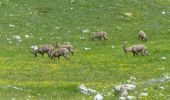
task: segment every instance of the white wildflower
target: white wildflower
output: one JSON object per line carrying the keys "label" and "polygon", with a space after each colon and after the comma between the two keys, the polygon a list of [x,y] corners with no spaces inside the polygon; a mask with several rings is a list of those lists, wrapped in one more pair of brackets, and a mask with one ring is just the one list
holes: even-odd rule
{"label": "white wildflower", "polygon": [[133,17],[133,13],[125,13],[125,15],[129,17]]}
{"label": "white wildflower", "polygon": [[144,97],[148,96],[148,93],[141,93],[140,92],[139,97]]}
{"label": "white wildflower", "polygon": [[86,33],[91,32],[87,29],[85,29],[81,32]]}
{"label": "white wildflower", "polygon": [[166,60],[166,57],[161,57],[160,60]]}
{"label": "white wildflower", "polygon": [[55,28],[58,30],[61,28],[57,27]]}
{"label": "white wildflower", "polygon": [[166,14],[165,11],[162,11],[162,14]]}
{"label": "white wildflower", "polygon": [[80,40],[84,40],[86,38],[84,37],[80,37]]}
{"label": "white wildflower", "polygon": [[84,50],[87,50],[85,51],[90,50],[91,50],[91,48],[84,48]]}
{"label": "white wildflower", "polygon": [[25,35],[25,38],[29,38],[30,36],[29,35]]}
{"label": "white wildflower", "polygon": [[13,42],[11,41],[7,42],[10,44]]}
{"label": "white wildflower", "polygon": [[9,27],[15,27],[15,25],[9,24]]}
{"label": "white wildflower", "polygon": [[12,39],[7,38],[7,41],[10,41]]}
{"label": "white wildflower", "polygon": [[72,3],[76,1],[72,0],[70,2]]}

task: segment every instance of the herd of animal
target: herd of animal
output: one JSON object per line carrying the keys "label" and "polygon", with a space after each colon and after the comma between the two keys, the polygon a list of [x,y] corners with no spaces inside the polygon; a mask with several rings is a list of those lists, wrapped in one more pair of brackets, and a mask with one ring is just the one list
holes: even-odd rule
{"label": "herd of animal", "polygon": [[[59,61],[60,56],[64,56],[66,60],[70,60],[70,56],[69,58],[68,53],[74,54],[73,45],[72,45],[68,42],[64,42],[66,43],[60,44],[56,43],[56,46],[54,46],[50,44],[46,44],[33,46],[29,46],[29,51],[34,55],[35,55],[36,58],[37,56],[37,54],[41,54],[43,57],[44,53],[47,53],[49,58],[52,60],[55,60],[56,56],[57,57]],[[127,47],[125,46],[126,42],[125,42],[123,46],[123,49],[126,55],[128,52],[132,52],[133,56],[137,55],[138,57],[138,53],[141,53],[142,56],[148,55],[147,51],[147,47],[145,45],[141,44],[132,45],[131,47]],[[108,40],[107,36],[107,32],[101,31],[99,32],[94,33],[96,34],[90,35],[90,36],[92,40],[96,39],[103,40]],[[145,32],[144,31],[140,31],[138,35],[139,35],[139,40],[146,41],[147,41],[147,37]]]}

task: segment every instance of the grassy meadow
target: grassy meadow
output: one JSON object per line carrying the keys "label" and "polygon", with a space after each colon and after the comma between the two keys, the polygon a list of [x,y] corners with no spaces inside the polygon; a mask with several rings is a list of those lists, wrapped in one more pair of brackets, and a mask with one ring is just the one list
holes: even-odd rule
{"label": "grassy meadow", "polygon": [[[116,86],[127,82],[130,77],[135,77],[136,89],[128,94],[137,97],[139,93],[143,92],[143,90],[147,88],[148,96],[137,99],[144,100],[170,100],[170,87],[169,82],[165,82],[152,84],[146,87],[142,84],[152,79],[157,79],[170,74],[170,64],[169,60],[170,56],[170,6],[170,0],[0,0],[0,71],[0,100],[93,100],[95,95],[86,95],[81,93],[78,87],[82,84],[103,94],[105,100],[118,100],[118,96],[113,93],[113,90]],[[69,55],[71,59],[70,61],[66,61],[62,56],[60,60],[50,60],[46,54],[43,58],[39,54],[37,58],[28,51],[28,46],[32,45],[36,45],[49,43],[53,45],[57,42],[62,43],[67,41],[74,45],[75,55]],[[125,55],[122,48],[124,41],[127,41],[127,47],[132,45],[141,43],[148,47],[148,52],[152,55],[148,56],[143,56],[133,57],[132,52]],[[108,40],[104,41],[96,40],[92,41],[89,36],[91,33],[100,31],[107,31]],[[148,36],[148,42],[143,42],[138,40],[138,33],[141,29],[146,32]],[[22,41],[18,42],[12,37],[16,35],[21,36]],[[161,86],[166,87],[167,88],[164,90],[155,89]],[[160,60],[161,57],[166,57],[166,60]],[[91,48],[91,50],[85,50],[85,48]],[[28,38],[24,37],[27,35],[31,37]],[[84,40],[79,38],[84,37]]]}

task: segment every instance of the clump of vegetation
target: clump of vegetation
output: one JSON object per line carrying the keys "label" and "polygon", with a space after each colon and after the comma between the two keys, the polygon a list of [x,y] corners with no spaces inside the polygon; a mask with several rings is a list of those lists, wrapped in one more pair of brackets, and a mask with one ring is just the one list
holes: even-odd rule
{"label": "clump of vegetation", "polygon": [[40,13],[46,14],[50,12],[52,9],[48,6],[40,6],[35,9]]}

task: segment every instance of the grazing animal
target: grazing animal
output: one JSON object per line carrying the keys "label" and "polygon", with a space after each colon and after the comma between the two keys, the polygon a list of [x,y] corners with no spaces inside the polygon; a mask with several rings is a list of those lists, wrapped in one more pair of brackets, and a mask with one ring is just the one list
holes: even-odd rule
{"label": "grazing animal", "polygon": [[128,52],[132,52],[134,57],[136,54],[138,57],[138,52],[139,52],[143,55],[141,56],[148,55],[147,50],[146,52],[147,48],[145,45],[141,44],[134,45],[130,47],[126,48],[125,46],[125,42],[123,48],[126,55]]}
{"label": "grazing animal", "polygon": [[57,49],[54,49],[49,51],[48,54],[49,52],[49,58],[50,56],[51,60],[55,60],[55,59],[57,56],[59,61],[60,56],[63,56],[67,59],[65,60],[70,60],[69,55],[68,57],[69,50],[65,48],[61,48]]}
{"label": "grazing animal", "polygon": [[145,32],[144,31],[140,31],[138,37],[139,35],[139,40],[146,41],[147,41],[147,37]]}
{"label": "grazing animal", "polygon": [[45,45],[32,46],[29,47],[29,51],[33,54],[34,54],[36,58],[38,53],[42,55],[43,57],[44,53],[47,53],[49,56],[48,52],[53,49],[55,48],[51,45],[49,44],[43,44]]}
{"label": "grazing animal", "polygon": [[73,47],[70,43],[67,42],[65,43],[62,45],[61,45],[57,43],[56,44],[56,48],[65,48],[69,50],[69,53],[70,51],[73,56],[74,52]]}
{"label": "grazing animal", "polygon": [[107,36],[107,32],[99,31],[101,32],[96,32],[95,34],[91,35],[90,36],[93,41],[95,38],[96,38],[100,40],[105,39],[103,40],[108,40],[106,34]]}

